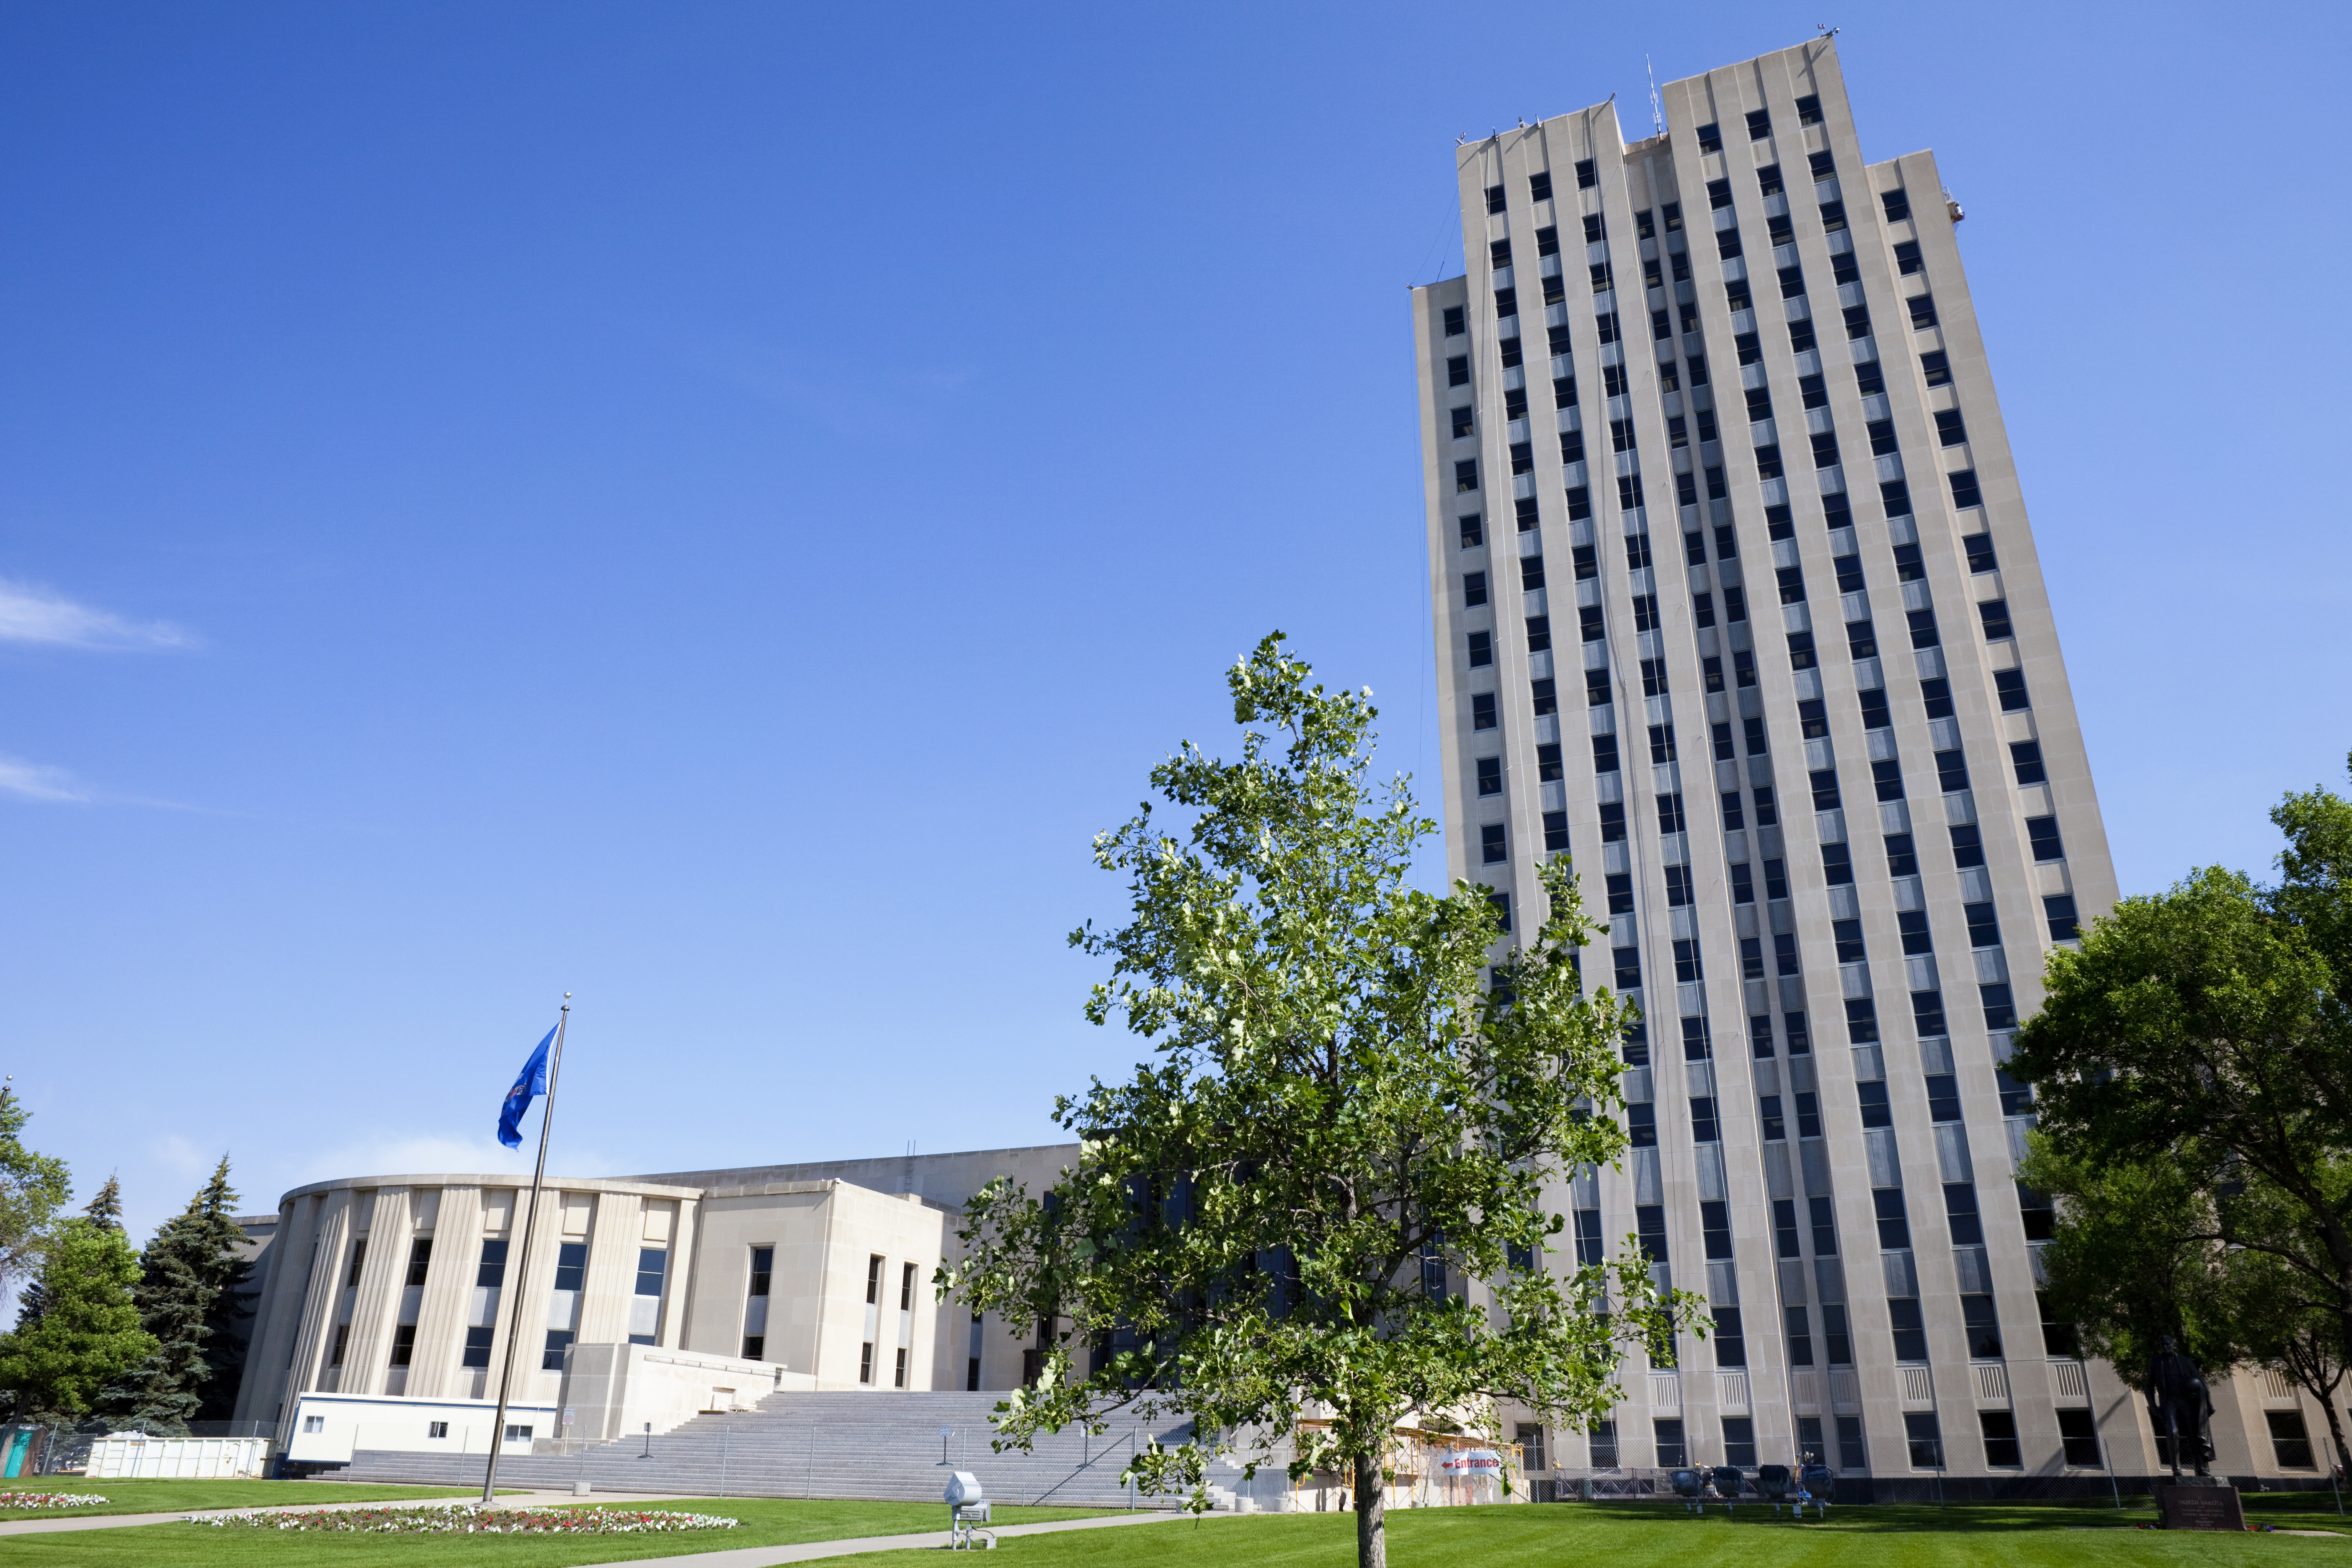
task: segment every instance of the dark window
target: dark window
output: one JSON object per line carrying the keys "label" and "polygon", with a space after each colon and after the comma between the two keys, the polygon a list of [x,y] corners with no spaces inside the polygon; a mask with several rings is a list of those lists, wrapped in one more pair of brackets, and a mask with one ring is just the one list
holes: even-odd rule
{"label": "dark window", "polygon": [[1886,1087],[1883,1079],[1857,1083],[1857,1091],[1862,1124],[1865,1129],[1890,1128],[1892,1121]]}
{"label": "dark window", "polygon": [[1511,472],[1515,475],[1531,472],[1533,468],[1532,445],[1528,442],[1512,443],[1508,449],[1511,466]]}
{"label": "dark window", "polygon": [[2058,825],[2053,815],[2027,818],[2026,826],[2034,858],[2037,862],[2063,860],[2065,857]]}
{"label": "dark window", "polygon": [[[1809,1218],[1812,1250],[1817,1257],[1834,1257],[1838,1252],[1833,1200],[1826,1196],[1814,1196],[1809,1199]],[[1821,1135],[1817,1118],[1808,1131],[1804,1127],[1804,1101],[1811,1096],[1800,1096],[1801,1136],[1816,1137]]]}
{"label": "dark window", "polygon": [[1910,216],[1906,194],[1901,187],[1880,193],[1886,219],[1890,223],[1906,221]]}
{"label": "dark window", "polygon": [[1475,548],[1483,545],[1483,520],[1480,513],[1465,514],[1459,519],[1460,544],[1463,549]]}
{"label": "dark window", "polygon": [[1488,890],[1488,902],[1496,913],[1499,929],[1507,933],[1512,930],[1511,900],[1509,893],[1498,890]]}
{"label": "dark window", "polygon": [[1883,511],[1887,518],[1910,515],[1912,510],[1906,482],[1903,480],[1882,481],[1880,486]]}
{"label": "dark window", "polygon": [[1729,761],[1735,759],[1737,748],[1733,728],[1727,721],[1711,725],[1711,738],[1714,756],[1716,761]]}
{"label": "dark window", "polygon": [[1940,447],[1948,447],[1964,444],[1968,438],[1964,421],[1960,411],[1954,409],[1936,411],[1934,416]]}
{"label": "dark window", "polygon": [[1990,532],[1977,532],[1964,537],[1961,542],[1972,574],[1998,571],[1998,560]]}
{"label": "dark window", "polygon": [[1892,727],[1892,720],[1885,689],[1874,687],[1861,689],[1857,695],[1864,731]]}
{"label": "dark window", "polygon": [[1844,1005],[1850,1044],[1858,1045],[1876,1043],[1880,1037],[1873,999],[1867,997],[1845,999]]}
{"label": "dark window", "polygon": [[[1755,458],[1759,479],[1772,479],[1783,477],[1783,468],[1778,445],[1767,443],[1755,447]],[[1783,568],[1784,573],[1794,568]]]}
{"label": "dark window", "polygon": [[1906,302],[1911,326],[1916,331],[1935,327],[1937,321],[1934,302],[1931,295],[1924,294],[1909,298]]}
{"label": "dark window", "polygon": [[1760,110],[1746,112],[1746,121],[1750,141],[1762,140],[1770,134],[1770,123],[1769,110]]}
{"label": "dark window", "polygon": [[1919,874],[1913,837],[1908,834],[1885,835],[1885,842],[1891,877],[1909,877]]}
{"label": "dark window", "polygon": [[[1839,447],[1833,431],[1812,434],[1810,439],[1816,468],[1825,468],[1837,466],[1840,461]],[[1859,588],[1859,563],[1857,557],[1846,557],[1842,559],[1854,562],[1857,579],[1855,586]],[[1841,592],[1851,592],[1854,589],[1845,587],[1841,574]]]}
{"label": "dark window", "polygon": [[1459,306],[1444,308],[1443,321],[1444,335],[1450,337],[1463,334],[1465,330],[1465,308]]}
{"label": "dark window", "polygon": [[[1784,860],[1776,858],[1768,858],[1762,862],[1767,899],[1772,900],[1786,900],[1789,896]],[[1789,944],[1782,956],[1788,961],[1780,965],[1780,973],[1796,973],[1794,939],[1790,936]],[[1764,792],[1759,789],[1757,793],[1757,815],[1759,825],[1764,825]]]}
{"label": "dark window", "polygon": [[395,1325],[390,1351],[389,1366],[404,1368],[412,1364],[416,1328],[415,1324]]}
{"label": "dark window", "polygon": [[1643,988],[1638,948],[1633,946],[1612,947],[1613,979],[1619,990],[1637,990]]}
{"label": "dark window", "polygon": [[1633,1147],[1656,1147],[1655,1105],[1644,1102],[1627,1105],[1629,1142]]}
{"label": "dark window", "polygon": [[1804,292],[1804,284],[1801,267],[1791,266],[1777,269],[1777,277],[1782,299],[1801,298]]}
{"label": "dark window", "polygon": [[1549,678],[1531,680],[1531,699],[1534,714],[1543,716],[1556,713],[1558,709],[1555,680]]}
{"label": "dark window", "polygon": [[1507,192],[1503,185],[1486,186],[1487,211],[1490,215],[1502,213],[1507,210]]}
{"label": "dark window", "polygon": [[[1911,1246],[1903,1192],[1898,1188],[1874,1188],[1872,1193],[1881,1250],[1906,1250]],[[1902,1359],[1924,1359],[1924,1353]]]}
{"label": "dark window", "polygon": [[1551,646],[1548,616],[1529,616],[1526,621],[1526,631],[1528,649],[1530,653],[1549,651]]}
{"label": "dark window", "polygon": [[1776,581],[1780,603],[1785,605],[1804,603],[1806,596],[1801,569],[1799,565],[1776,568]]}
{"label": "dark window", "polygon": [[1930,989],[1911,993],[1911,999],[1915,1018],[1915,1028],[1921,1038],[1932,1038],[1946,1034],[1947,1028],[1940,990]]}
{"label": "dark window", "polygon": [[1866,304],[1843,307],[1842,316],[1847,338],[1851,341],[1869,337],[1871,330],[1870,315]]}
{"label": "dark window", "polygon": [[[1933,951],[1932,938],[1925,910],[1902,910],[1897,913],[1898,933],[1903,950],[1906,956],[1926,955]],[[1942,1033],[1940,1026],[1931,1031],[1923,1027],[1922,1033]],[[1917,997],[1927,993],[1915,993],[1915,1011],[1917,1005]]]}
{"label": "dark window", "polygon": [[495,1327],[491,1326],[467,1327],[461,1359],[461,1367],[468,1369],[487,1369],[489,1364]]}
{"label": "dark window", "polygon": [[1492,665],[1492,634],[1486,631],[1474,631],[1467,634],[1468,664],[1474,668]]}
{"label": "dark window", "polygon": [[[1827,1198],[1812,1199],[1811,1219],[1815,1253],[1832,1256],[1836,1250],[1830,1203]],[[1799,1138],[1820,1138],[1822,1134],[1817,1093],[1803,1090],[1793,1095]]]}
{"label": "dark window", "polygon": [[564,1371],[566,1355],[575,1337],[573,1330],[551,1330],[546,1331],[542,1352],[541,1370],[559,1372]]}
{"label": "dark window", "polygon": [[[1779,1256],[1798,1257],[1797,1226],[1793,1200],[1781,1200],[1774,1205],[1776,1231],[1780,1233]],[[1787,1135],[1780,1095],[1769,1095],[1759,1098],[1764,1141],[1770,1142],[1785,1141]],[[1769,1016],[1765,1016],[1769,1032]]]}
{"label": "dark window", "polygon": [[1465,607],[1475,607],[1487,604],[1487,590],[1486,574],[1483,572],[1465,574],[1464,578],[1464,599]]}
{"label": "dark window", "polygon": [[1481,826],[1482,862],[1487,864],[1500,863],[1507,859],[1505,826],[1500,824],[1489,824]]}
{"label": "dark window", "polygon": [[1988,1031],[1997,1032],[2016,1028],[2017,1021],[2011,988],[2007,984],[1979,984],[1980,1000]]}
{"label": "dark window", "polygon": [[[1951,1241],[1956,1246],[1981,1246],[1983,1239],[1982,1226],[1974,1186],[1967,1181],[1944,1184],[1943,1192]],[[1972,1350],[1971,1355],[1983,1359],[1989,1353]],[[1989,1356],[1998,1357],[2000,1353],[1996,1348]],[[1956,1116],[1943,1120],[1958,1120]]]}
{"label": "dark window", "polygon": [[2038,741],[2012,742],[2010,749],[2017,782],[2021,786],[2046,783],[2046,773]]}
{"label": "dark window", "polygon": [[1824,769],[1811,773],[1810,780],[1813,807],[1817,812],[1840,809],[1842,802],[1835,769]]}
{"label": "dark window", "polygon": [[[1742,862],[1730,867],[1730,877],[1735,904],[1748,904],[1754,902],[1754,889],[1751,869],[1748,864]],[[1760,971],[1760,957],[1758,963]]]}
{"label": "dark window", "polygon": [[1542,820],[1546,851],[1550,852],[1567,851],[1570,847],[1566,811],[1550,811],[1543,814]]}
{"label": "dark window", "polygon": [[[1743,980],[1763,980],[1766,976],[1761,938],[1739,938],[1742,976]],[[1753,901],[1752,882],[1746,874],[1749,868],[1744,862],[1732,867],[1738,885],[1735,896],[1735,902],[1749,903]],[[1738,893],[1745,893],[1746,897],[1738,897]]]}
{"label": "dark window", "polygon": [[1624,808],[1622,802],[1601,803],[1600,809],[1601,835],[1602,843],[1623,842],[1626,837]]}
{"label": "dark window", "polygon": [[[2055,1412],[2063,1444],[2064,1461],[2069,1468],[2104,1468],[2104,1459],[2092,1411],[2086,1408],[2060,1408]],[[2050,1325],[2044,1324],[2046,1341]],[[2052,1351],[2052,1354],[2073,1353]]]}
{"label": "dark window", "polygon": [[1981,867],[1985,864],[1979,830],[1974,824],[1953,825],[1949,829],[1956,867],[1963,868]]}
{"label": "dark window", "polygon": [[1698,942],[1695,940],[1674,940],[1673,948],[1676,981],[1681,984],[1696,984],[1704,979]]}
{"label": "dark window", "polygon": [[[2007,1410],[1979,1410],[1979,1416],[1987,1467],[1995,1468],[2021,1468],[2023,1464],[2013,1412]],[[1971,1301],[1982,1301],[1990,1310],[1991,1297],[1962,1297],[1964,1310]],[[1998,1344],[1998,1331],[1991,1335],[1991,1342]],[[1970,1336],[1973,1343],[1977,1337],[1972,1327]]]}
{"label": "dark window", "polygon": [[1495,694],[1489,693],[1478,693],[1472,696],[1472,708],[1474,730],[1493,730],[1496,724]]}
{"label": "dark window", "polygon": [[[1813,1364],[1812,1342],[1807,1309],[1802,1304],[1784,1308],[1784,1322],[1790,1363],[1794,1366],[1809,1367]],[[1793,1247],[1795,1234],[1792,1228],[1787,1237],[1792,1249],[1782,1254],[1787,1257],[1796,1257]],[[1793,1205],[1784,1202],[1775,1205],[1777,1210],[1785,1205],[1791,1209],[1793,1227]]]}
{"label": "dark window", "polygon": [[1575,164],[1576,182],[1579,188],[1590,188],[1597,184],[1597,172],[1595,160],[1580,160]]}
{"label": "dark window", "polygon": [[1846,630],[1850,657],[1857,661],[1877,657],[1874,622],[1864,619],[1847,623]]}
{"label": "dark window", "polygon": [[1987,641],[1998,641],[2012,637],[2014,634],[2005,598],[1979,601],[1978,607]]}
{"label": "dark window", "polygon": [[1504,368],[1518,367],[1522,363],[1521,339],[1516,336],[1501,338],[1497,344],[1499,362]]}
{"label": "dark window", "polygon": [[1449,386],[1466,385],[1469,382],[1469,362],[1466,356],[1450,357],[1447,362],[1448,382]]}
{"label": "dark window", "polygon": [[576,1291],[583,1289],[588,1248],[585,1243],[565,1242],[559,1246],[553,1289],[559,1291]]}
{"label": "dark window", "polygon": [[1706,188],[1710,208],[1719,210],[1731,206],[1733,199],[1729,181],[1725,179],[1707,182]]}
{"label": "dark window", "polygon": [[[1781,932],[1773,934],[1776,973],[1784,976],[1799,973],[1799,952],[1793,933]],[[1769,879],[1769,868],[1772,863],[1768,863],[1768,896],[1774,891]],[[1777,896],[1786,898],[1786,889],[1783,886]]]}
{"label": "dark window", "polygon": [[[1695,1097],[1689,1101],[1694,1142],[1697,1143],[1713,1143],[1721,1142],[1715,1100],[1708,1097]],[[1722,1233],[1721,1252],[1717,1254],[1716,1234],[1711,1228],[1706,1234],[1707,1257],[1731,1257],[1729,1232],[1727,1219]],[[1726,1205],[1702,1205],[1721,1208]]]}
{"label": "dark window", "polygon": [[1475,491],[1479,488],[1475,459],[1465,459],[1454,463],[1454,472],[1457,494]]}
{"label": "dark window", "polygon": [[1926,385],[1931,388],[1950,384],[1952,379],[1947,353],[1941,350],[1923,353],[1920,357],[1923,374]]}
{"label": "dark window", "polygon": [[1784,194],[1784,185],[1780,166],[1776,163],[1763,166],[1757,171],[1760,195],[1768,196]]}
{"label": "dark window", "polygon": [[1699,150],[1704,153],[1721,151],[1721,142],[1719,127],[1717,123],[1711,122],[1697,127],[1695,133]]}
{"label": "dark window", "polygon": [[1939,636],[1932,608],[1906,611],[1906,618],[1911,644],[1916,650],[1939,646]]}
{"label": "dark window", "polygon": [[1542,556],[1538,555],[1523,555],[1520,560],[1523,590],[1530,592],[1544,587],[1545,582]]}
{"label": "dark window", "polygon": [[1804,127],[1822,122],[1819,95],[1805,95],[1795,100],[1795,106],[1800,125]]}
{"label": "dark window", "polygon": [[1650,755],[1654,766],[1675,762],[1677,758],[1673,725],[1667,724],[1648,726]]}
{"label": "dark window", "polygon": [[1656,805],[1661,834],[1678,834],[1686,831],[1686,820],[1682,795],[1678,793],[1668,793],[1659,795]]}
{"label": "dark window", "polygon": [[1502,791],[1501,764],[1499,757],[1484,757],[1475,760],[1476,784],[1477,795],[1499,795]]}
{"label": "dark window", "polygon": [[1580,1265],[1601,1263],[1603,1258],[1603,1247],[1601,1229],[1601,1215],[1598,1209],[1579,1209],[1574,1211],[1575,1235],[1577,1257]]}
{"label": "dark window", "polygon": [[2028,710],[2032,705],[2023,672],[2019,668],[1995,671],[1995,685],[2000,709],[2004,711]]}
{"label": "dark window", "polygon": [[1832,921],[1832,931],[1836,960],[1841,963],[1858,963],[1867,960],[1862,923],[1858,919],[1837,919]]}
{"label": "dark window", "polygon": [[2053,895],[2042,900],[2051,940],[2054,942],[2078,941],[2080,934],[2075,903],[2072,895]]}
{"label": "dark window", "polygon": [[1540,202],[1551,199],[1551,177],[1549,170],[1532,172],[1528,178],[1531,201]]}
{"label": "dark window", "polygon": [[1948,475],[1956,508],[1962,510],[1981,507],[1982,500],[1976,473],[1973,469],[1954,471]]}
{"label": "dark window", "polygon": [[1932,1121],[1937,1122],[1957,1122],[1963,1119],[1961,1102],[1956,1078],[1950,1075],[1928,1075],[1925,1079]]}
{"label": "dark window", "polygon": [[1621,765],[1615,735],[1595,735],[1592,739],[1592,749],[1596,773],[1605,773],[1618,771]]}
{"label": "dark window", "polygon": [[1609,910],[1612,915],[1633,912],[1633,893],[1631,873],[1610,873],[1605,877],[1605,890]]}
{"label": "dark window", "polygon": [[[2047,1195],[2017,1183],[2016,1187],[2024,1237],[2029,1242],[2051,1240],[2054,1234],[2054,1202]],[[2004,1097],[2004,1114],[2030,1114],[2030,1100],[2016,1110],[2011,1110]],[[2049,1315],[2045,1307],[2043,1314],[2045,1321]]]}
{"label": "dark window", "polygon": [[1894,246],[1894,254],[1898,265],[1898,275],[1906,277],[1918,274],[1924,269],[1919,244],[1916,241],[1902,241]]}

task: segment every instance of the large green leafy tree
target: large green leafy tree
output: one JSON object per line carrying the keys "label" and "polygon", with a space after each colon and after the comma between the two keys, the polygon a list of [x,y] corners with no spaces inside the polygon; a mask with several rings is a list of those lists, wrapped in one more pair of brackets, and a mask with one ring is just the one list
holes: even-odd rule
{"label": "large green leafy tree", "polygon": [[1333,1468],[1349,1476],[1364,1568],[1385,1563],[1383,1457],[1397,1423],[1412,1415],[1491,1427],[1499,1399],[1579,1426],[1612,1408],[1621,1345],[1670,1342],[1678,1322],[1696,1332],[1695,1296],[1661,1289],[1630,1240],[1615,1264],[1556,1272],[1541,1260],[1563,1220],[1543,1206],[1547,1184],[1620,1155],[1618,1040],[1633,1015],[1623,1001],[1581,988],[1573,956],[1591,933],[1564,860],[1544,868],[1550,911],[1524,942],[1494,958],[1505,932],[1487,889],[1463,882],[1443,898],[1408,885],[1414,851],[1435,832],[1402,781],[1378,787],[1369,780],[1374,712],[1367,693],[1327,693],[1274,636],[1229,672],[1240,760],[1217,761],[1190,743],[1151,773],[1153,787],[1183,816],[1181,834],[1164,831],[1151,806],[1095,843],[1097,864],[1129,879],[1132,919],[1116,932],[1083,928],[1071,942],[1111,964],[1086,1009],[1098,1026],[1120,1017],[1156,1051],[1129,1079],[1058,1100],[1055,1118],[1082,1139],[1081,1161],[1044,1194],[994,1183],[968,1205],[965,1263],[939,1280],[972,1307],[1042,1327],[1039,1376],[999,1408],[1000,1440],[1013,1444],[1122,1408],[1141,1418],[1190,1417],[1190,1441],[1140,1454],[1132,1473],[1147,1489],[1199,1491],[1211,1455],[1239,1450],[1252,1469],[1293,1441],[1292,1473]]}
{"label": "large green leafy tree", "polygon": [[[65,1161],[27,1149],[22,1136],[30,1115],[10,1085],[0,1084],[0,1289],[22,1282],[25,1294],[31,1294],[31,1277],[37,1273],[41,1253],[58,1209],[68,1201],[71,1184]],[[20,1300],[20,1313],[27,1307],[37,1316],[37,1300]]]}
{"label": "large green leafy tree", "polygon": [[[2274,886],[2217,868],[2200,870],[2161,895],[2126,900],[2091,929],[2079,951],[2052,955],[2043,1009],[2022,1027],[2009,1070],[2034,1085],[2043,1148],[2025,1174],[2069,1196],[2056,1252],[2062,1281],[2127,1377],[2137,1380],[2156,1331],[2173,1331],[2210,1363],[2258,1359],[2334,1390],[2326,1370],[2352,1363],[2352,804],[2323,789],[2288,795],[2270,816],[2287,838]],[[2101,1275],[2126,1266],[2149,1285],[2101,1317]]]}
{"label": "large green leafy tree", "polygon": [[248,1268],[238,1253],[243,1237],[233,1218],[237,1197],[229,1182],[226,1157],[184,1211],[162,1226],[142,1254],[140,1279],[132,1294],[142,1329],[157,1342],[155,1350],[129,1370],[122,1383],[107,1392],[107,1410],[153,1433],[183,1433],[205,1406],[234,1306],[230,1292]]}
{"label": "large green leafy tree", "polygon": [[0,1387],[14,1391],[18,1415],[74,1419],[89,1412],[100,1392],[154,1351],[157,1342],[142,1329],[131,1289],[140,1278],[139,1259],[120,1229],[83,1215],[59,1224],[47,1246],[40,1278],[42,1310],[38,1319],[0,1338]]}

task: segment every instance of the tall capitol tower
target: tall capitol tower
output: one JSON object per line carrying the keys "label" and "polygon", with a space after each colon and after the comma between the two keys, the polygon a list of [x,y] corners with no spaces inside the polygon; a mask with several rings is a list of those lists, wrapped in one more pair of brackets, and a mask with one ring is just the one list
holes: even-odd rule
{"label": "tall capitol tower", "polygon": [[[1807,1451],[1888,1500],[1960,1477],[1990,1492],[2150,1471],[2158,1458],[2137,1402],[2041,1310],[2033,1245],[2050,1233],[2047,1204],[2013,1183],[2032,1099],[2001,1071],[2019,1019],[2038,1006],[2043,956],[2117,897],[2099,808],[1945,192],[1930,153],[1865,161],[1829,38],[1667,85],[1664,133],[1626,145],[1606,103],[1457,149],[1467,275],[1413,293],[1451,875],[1490,886],[1522,932],[1542,915],[1538,862],[1569,854],[1608,933],[1580,956],[1584,976],[1638,999],[1646,1021],[1628,1049],[1629,1160],[1553,1194],[1585,1260],[1639,1238],[1680,1286],[1705,1292],[1715,1326],[1665,1365],[1629,1365],[1616,1418],[1592,1432],[1542,1434],[1556,1470],[1789,1462]],[[2279,1475],[2282,1395],[2245,1377],[2216,1387],[2223,1470]]]}

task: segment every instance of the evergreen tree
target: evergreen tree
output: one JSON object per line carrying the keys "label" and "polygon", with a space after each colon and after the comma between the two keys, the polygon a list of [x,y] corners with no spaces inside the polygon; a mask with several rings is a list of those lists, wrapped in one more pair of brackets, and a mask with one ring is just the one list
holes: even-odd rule
{"label": "evergreen tree", "polygon": [[84,1210],[84,1214],[93,1224],[120,1235],[124,1234],[119,1180],[111,1173],[100,1190]]}
{"label": "evergreen tree", "polygon": [[100,1392],[154,1351],[157,1342],[142,1330],[131,1290],[140,1279],[139,1260],[121,1233],[89,1216],[74,1216],[58,1226],[48,1243],[40,1279],[43,1310],[37,1321],[0,1338],[0,1386],[15,1391],[17,1416],[72,1419],[89,1412]]}
{"label": "evergreen tree", "polygon": [[238,1254],[243,1236],[232,1218],[238,1196],[229,1185],[226,1157],[184,1211],[161,1226],[142,1255],[140,1279],[133,1295],[142,1327],[156,1345],[100,1402],[106,1412],[151,1433],[180,1434],[203,1415],[209,1386],[220,1370],[216,1363],[227,1351],[229,1315],[241,1310],[229,1294],[248,1268]]}
{"label": "evergreen tree", "polygon": [[[37,1273],[44,1246],[58,1210],[68,1201],[71,1186],[64,1161],[35,1152],[25,1146],[20,1136],[30,1116],[11,1087],[0,1081],[0,1290]],[[27,1282],[20,1292],[20,1327],[26,1310],[37,1318],[39,1307],[36,1287]]]}

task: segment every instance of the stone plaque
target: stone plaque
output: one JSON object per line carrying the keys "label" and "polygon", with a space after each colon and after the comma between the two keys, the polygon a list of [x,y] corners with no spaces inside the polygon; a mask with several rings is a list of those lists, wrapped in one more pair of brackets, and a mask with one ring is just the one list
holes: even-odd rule
{"label": "stone plaque", "polygon": [[2245,1529],[2240,1495],[2236,1488],[2223,1484],[2161,1484],[2157,1489],[2162,1528],[2242,1532]]}

